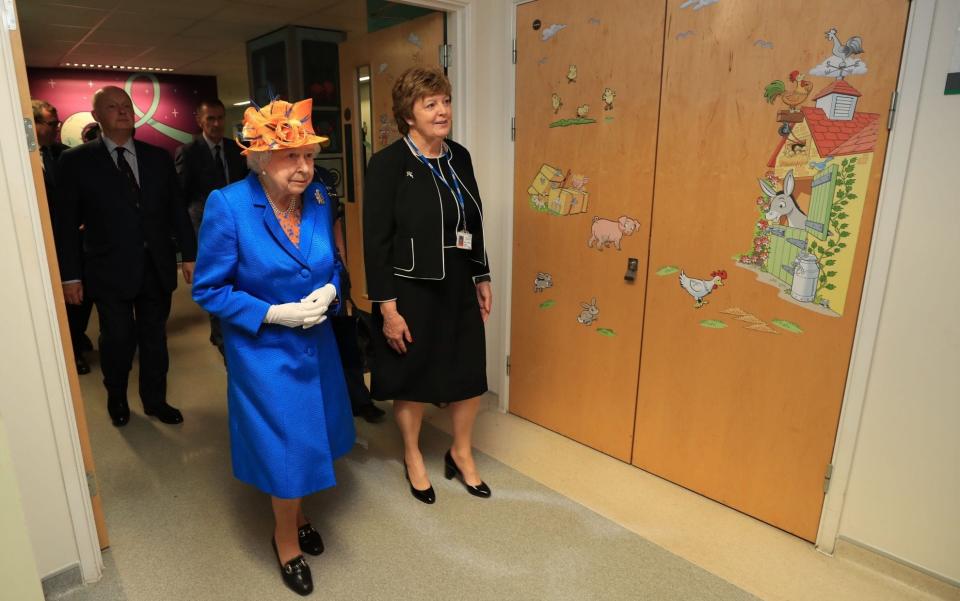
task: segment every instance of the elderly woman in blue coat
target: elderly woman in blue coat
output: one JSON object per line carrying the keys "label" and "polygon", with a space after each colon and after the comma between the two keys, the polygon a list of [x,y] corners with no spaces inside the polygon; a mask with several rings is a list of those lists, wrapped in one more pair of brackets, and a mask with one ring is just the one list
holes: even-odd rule
{"label": "elderly woman in blue coat", "polygon": [[312,574],[301,553],[317,555],[323,551],[322,539],[303,513],[302,497],[335,485],[333,463],[354,445],[355,435],[350,406],[334,335],[325,315],[336,302],[340,285],[326,189],[313,181],[315,151],[328,139],[316,136],[309,122],[312,101],[307,100],[294,104],[278,100],[260,109],[248,108],[244,118],[243,140],[251,173],[246,179],[210,193],[200,231],[193,297],[201,307],[221,319],[228,376],[229,423],[234,476],[271,495],[275,524],[273,543],[285,585],[303,596],[313,591]]}

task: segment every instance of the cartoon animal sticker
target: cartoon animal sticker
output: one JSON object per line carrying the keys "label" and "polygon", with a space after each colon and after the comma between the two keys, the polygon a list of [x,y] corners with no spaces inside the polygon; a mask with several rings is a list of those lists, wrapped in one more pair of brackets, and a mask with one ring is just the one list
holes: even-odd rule
{"label": "cartoon animal sticker", "polygon": [[589,111],[589,104],[584,104],[577,107],[576,111],[578,119],[586,119]]}
{"label": "cartoon animal sticker", "polygon": [[681,9],[692,7],[694,11],[696,11],[718,2],[720,0],[685,0],[680,6]]}
{"label": "cartoon animal sticker", "polygon": [[694,35],[695,32],[692,30],[686,30],[688,31],[681,32],[677,34],[676,33],[675,39],[679,41],[686,39]]}
{"label": "cartoon animal sticker", "polygon": [[407,39],[407,42],[417,47],[422,49],[422,42],[419,36],[415,33],[410,33]]}
{"label": "cartoon animal sticker", "polygon": [[589,24],[594,25],[598,25],[602,24],[600,19],[595,17],[591,17],[588,21]]}
{"label": "cartoon animal sticker", "polygon": [[795,183],[793,170],[789,170],[785,178],[783,190],[778,191],[774,188],[764,179],[759,179],[760,188],[769,199],[770,208],[766,214],[766,219],[770,222],[779,222],[782,217],[786,218],[788,226],[794,228],[805,228],[807,217],[798,207],[793,194]]}
{"label": "cartoon animal sticker", "polygon": [[563,29],[568,26],[564,24],[553,24],[546,28],[541,31],[541,41],[547,41],[553,37]]}
{"label": "cartoon animal sticker", "polygon": [[577,78],[578,72],[576,64],[570,64],[566,76],[568,83],[575,83]]}
{"label": "cartoon animal sticker", "polygon": [[767,85],[764,91],[764,96],[768,103],[773,104],[778,96],[787,107],[790,113],[800,113],[799,106],[803,104],[811,93],[812,85],[809,81],[805,80],[805,75],[794,69],[789,75],[789,80],[794,86],[793,90],[787,91],[786,86],[782,80],[776,80]]}
{"label": "cartoon animal sticker", "polygon": [[588,326],[598,320],[599,314],[596,297],[591,299],[590,304],[581,302],[581,310],[577,318],[578,323]]}
{"label": "cartoon animal sticker", "polygon": [[861,75],[867,73],[867,66],[859,56],[864,53],[863,42],[860,36],[855,35],[842,42],[839,38],[837,29],[833,26],[825,34],[826,39],[833,43],[831,56],[809,71],[811,75],[830,77],[841,80],[850,75]]}
{"label": "cartoon animal sticker", "polygon": [[712,272],[709,280],[689,278],[681,268],[679,279],[680,287],[693,297],[695,301],[694,308],[698,309],[709,302],[704,299],[718,287],[723,286],[727,276],[726,271],[720,270]]}
{"label": "cartoon animal sticker", "polygon": [[773,50],[774,46],[774,42],[761,39],[754,40],[754,46],[759,46],[760,48]]}
{"label": "cartoon animal sticker", "polygon": [[616,91],[611,88],[606,87],[602,93],[601,98],[604,104],[603,111],[613,110],[613,101],[616,96]]}
{"label": "cartoon animal sticker", "polygon": [[565,171],[547,164],[543,164],[527,190],[531,207],[540,212],[558,216],[576,215],[585,213],[588,209],[589,195],[586,189],[588,178],[580,174],[571,174],[570,170]]}
{"label": "cartoon animal sticker", "polygon": [[553,280],[551,274],[543,272],[538,272],[534,281],[534,293],[540,293],[545,290],[553,287]]}
{"label": "cartoon animal sticker", "polygon": [[596,216],[592,219],[591,236],[586,245],[601,251],[613,244],[617,250],[621,250],[622,237],[633,235],[640,227],[639,221],[623,214],[617,221]]}
{"label": "cartoon animal sticker", "polygon": [[551,97],[551,104],[553,108],[554,114],[558,114],[559,110],[563,105],[562,99],[557,93],[553,93]]}

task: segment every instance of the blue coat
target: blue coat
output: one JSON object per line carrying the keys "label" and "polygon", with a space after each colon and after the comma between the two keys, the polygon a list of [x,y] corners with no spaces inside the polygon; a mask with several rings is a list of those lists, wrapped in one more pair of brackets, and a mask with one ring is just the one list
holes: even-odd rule
{"label": "blue coat", "polygon": [[333,331],[329,321],[306,330],[262,323],[270,305],[295,302],[327,283],[333,283],[339,292],[339,271],[335,255],[329,200],[322,185],[312,184],[305,190],[299,248],[292,244],[281,228],[254,173],[245,179],[209,194],[199,234],[199,246],[192,292],[194,300],[204,309],[221,319],[228,375],[228,399],[233,470],[237,478],[279,498],[296,498],[336,485],[332,461],[350,451],[355,441],[353,418]]}

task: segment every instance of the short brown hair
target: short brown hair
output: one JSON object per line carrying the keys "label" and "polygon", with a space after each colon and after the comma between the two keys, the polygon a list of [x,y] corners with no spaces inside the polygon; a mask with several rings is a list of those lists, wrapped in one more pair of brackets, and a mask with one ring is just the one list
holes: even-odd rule
{"label": "short brown hair", "polygon": [[410,128],[407,119],[413,119],[413,107],[416,101],[427,96],[439,94],[451,95],[451,84],[440,67],[418,67],[410,68],[403,72],[395,82],[392,90],[393,112],[399,132],[403,135],[409,133]]}
{"label": "short brown hair", "polygon": [[42,119],[44,110],[48,111],[55,116],[57,116],[57,109],[47,101],[42,100],[32,99],[31,103],[34,120],[38,121]]}

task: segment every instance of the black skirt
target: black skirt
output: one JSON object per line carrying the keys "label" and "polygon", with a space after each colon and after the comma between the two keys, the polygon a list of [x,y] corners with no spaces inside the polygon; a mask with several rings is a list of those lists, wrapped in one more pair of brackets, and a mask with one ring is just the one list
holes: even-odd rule
{"label": "black skirt", "polygon": [[487,392],[485,333],[467,251],[452,248],[445,251],[445,278],[441,280],[426,280],[395,277],[398,311],[407,324],[414,342],[406,344],[408,353],[401,355],[389,347],[382,331],[383,321],[378,302],[374,304],[375,331],[371,333],[373,352],[371,371],[371,394],[374,399],[414,401],[440,404],[470,399]]}

